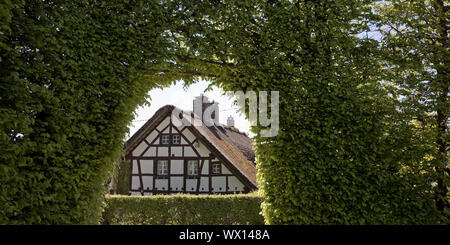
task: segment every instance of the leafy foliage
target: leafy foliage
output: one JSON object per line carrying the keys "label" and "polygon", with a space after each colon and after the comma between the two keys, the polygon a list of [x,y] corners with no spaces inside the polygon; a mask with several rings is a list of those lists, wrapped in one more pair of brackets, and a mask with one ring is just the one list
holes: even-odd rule
{"label": "leafy foliage", "polygon": [[[179,39],[189,47],[189,55],[222,68],[223,72],[212,82],[227,90],[280,91],[280,133],[274,138],[255,137],[260,187],[264,194],[263,214],[267,224],[406,224],[439,222],[440,218],[433,201],[431,186],[420,173],[424,155],[417,146],[417,138],[413,138],[414,130],[397,110],[397,103],[384,83],[383,56],[375,39],[360,38],[355,35],[370,30],[370,24],[380,19],[371,10],[370,1],[307,1],[255,2],[248,1],[234,4],[214,6],[216,15],[196,16],[191,13],[200,13],[208,3],[191,6],[181,20],[198,24],[180,32]],[[252,129],[257,135],[261,127],[257,126]]]}
{"label": "leafy foliage", "polygon": [[147,91],[168,82],[158,80],[142,82],[142,75],[137,74],[138,68],[149,62],[156,63],[164,58],[169,44],[160,37],[164,30],[158,24],[163,17],[159,7],[151,2],[138,4],[125,4],[121,1],[62,1],[54,2],[33,0],[14,8],[10,26],[11,31],[3,38],[0,84],[1,103],[0,144],[2,151],[0,155],[0,199],[2,206],[0,213],[0,223],[19,224],[47,223],[52,224],[77,223],[96,223],[101,213],[105,190],[103,184],[110,175],[112,164],[121,152],[123,139],[136,106],[145,102]]}
{"label": "leafy foliage", "polygon": [[432,191],[436,194],[436,205],[441,212],[450,207],[450,196],[448,192],[448,188],[450,181],[450,172],[448,146],[449,139],[448,128],[450,103],[448,98],[449,90],[450,73],[448,64],[450,55],[449,49],[448,22],[449,18],[448,3],[440,0],[431,1],[391,1],[375,6],[375,8],[382,18],[379,23],[381,31],[385,65],[386,81],[390,83],[396,88],[392,90],[392,95],[400,98],[398,106],[403,112],[407,120],[413,122],[417,133],[413,136],[418,139],[420,147],[425,154],[422,158],[422,165],[429,167],[424,169],[428,174],[428,181],[436,184]]}
{"label": "leafy foliage", "polygon": [[196,196],[183,194],[172,195],[140,196],[108,196],[106,200],[107,205],[103,214],[103,224],[136,225],[140,224],[151,225],[259,225],[264,224],[264,220],[260,213],[260,206],[263,198],[254,193],[249,194],[219,195]]}

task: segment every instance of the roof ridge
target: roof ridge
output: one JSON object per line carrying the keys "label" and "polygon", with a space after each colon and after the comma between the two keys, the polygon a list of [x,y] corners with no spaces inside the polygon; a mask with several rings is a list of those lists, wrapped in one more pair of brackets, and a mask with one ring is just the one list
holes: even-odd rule
{"label": "roof ridge", "polygon": [[232,131],[243,135],[248,136],[247,133],[243,132],[245,131],[240,131],[237,127],[233,126],[230,126],[222,124],[222,128],[223,127],[227,129],[230,129]]}

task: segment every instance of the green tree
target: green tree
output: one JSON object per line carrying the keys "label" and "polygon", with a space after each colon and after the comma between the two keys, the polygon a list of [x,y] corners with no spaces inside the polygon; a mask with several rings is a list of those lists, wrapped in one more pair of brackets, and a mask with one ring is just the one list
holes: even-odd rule
{"label": "green tree", "polygon": [[382,19],[380,23],[383,49],[385,53],[386,66],[388,75],[386,80],[395,85],[398,89],[393,93],[401,99],[400,108],[408,115],[410,120],[418,125],[418,137],[422,138],[422,147],[427,154],[422,164],[432,166],[429,184],[436,184],[434,190],[437,209],[442,212],[449,207],[449,161],[448,146],[449,138],[448,129],[450,104],[448,99],[449,93],[449,68],[448,63],[450,56],[448,44],[449,40],[448,30],[449,26],[449,6],[447,1],[439,0],[432,0],[428,1],[391,1],[375,6]]}

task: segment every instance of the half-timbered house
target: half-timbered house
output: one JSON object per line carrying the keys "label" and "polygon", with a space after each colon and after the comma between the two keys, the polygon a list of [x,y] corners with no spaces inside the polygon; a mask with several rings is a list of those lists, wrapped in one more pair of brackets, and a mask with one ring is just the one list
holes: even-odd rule
{"label": "half-timbered house", "polygon": [[[176,109],[182,111],[172,105],[166,105],[158,110],[127,142],[125,150],[126,158],[131,165],[130,191],[131,195],[146,195],[184,193],[197,194],[206,194],[219,193],[223,194],[240,193],[247,193],[257,188],[256,177],[255,158],[251,139],[245,134],[236,129],[232,118],[228,118],[227,125],[217,124],[208,127],[197,113],[189,112],[181,112],[180,118],[190,118],[194,123],[187,125],[173,120],[180,120],[171,113]],[[202,96],[195,99],[200,100],[203,109],[208,106],[216,106],[214,113],[217,121],[218,111],[217,103],[210,102]],[[194,99],[194,112],[196,103]]]}

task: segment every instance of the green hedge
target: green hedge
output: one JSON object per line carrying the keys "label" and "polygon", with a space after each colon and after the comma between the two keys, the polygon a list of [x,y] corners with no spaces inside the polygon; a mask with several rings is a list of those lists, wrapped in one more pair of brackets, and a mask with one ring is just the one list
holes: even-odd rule
{"label": "green hedge", "polygon": [[166,58],[169,41],[161,38],[161,34],[166,29],[161,6],[155,1],[124,2],[120,0],[108,1],[47,1],[35,0],[13,1],[0,1],[0,147],[0,224],[98,224],[106,191],[104,184],[110,177],[114,161],[120,156],[128,124],[133,118],[133,111],[141,104],[145,103],[148,91],[153,88],[168,85],[167,79],[150,79],[151,72],[146,73],[146,81],[138,70],[144,70],[151,59],[153,65]]}
{"label": "green hedge", "polygon": [[264,219],[260,213],[260,208],[263,198],[254,193],[250,194],[222,195],[212,195],[198,196],[182,194],[172,195],[140,196],[107,196],[106,201],[106,207],[103,213],[103,224],[108,225],[118,224],[119,225],[136,225],[140,224],[151,225],[164,225],[168,224],[173,225],[259,225],[264,224]]}
{"label": "green hedge", "polygon": [[[435,198],[442,204],[448,185],[448,177],[443,166],[447,159],[445,144],[447,113],[441,114],[436,132],[420,131],[411,124],[408,115],[401,115],[395,97],[403,94],[384,83],[390,74],[383,69],[392,66],[387,64],[376,40],[359,38],[353,34],[366,32],[379,17],[373,16],[369,0],[285,1],[270,2],[258,0],[199,1],[109,0],[48,1],[36,0],[18,1],[0,0],[0,224],[98,224],[106,190],[104,184],[110,178],[114,162],[122,151],[124,139],[135,110],[146,101],[150,89],[166,87],[182,78],[187,86],[203,76],[226,91],[280,91],[279,125],[279,134],[272,138],[258,136],[262,126],[253,127],[260,190],[265,199],[262,208],[266,224],[433,224],[441,222],[442,208],[436,209]],[[232,223],[236,217],[246,220],[247,213],[236,215],[234,205],[247,200],[228,197],[181,197],[172,197],[108,199],[108,211],[120,204],[121,215],[118,223],[181,223],[198,222],[227,223],[195,212],[195,208],[202,210],[215,210],[215,215]],[[437,106],[416,113],[415,104],[410,104],[411,118],[422,118],[425,113],[447,109],[445,69],[429,90],[401,72],[391,80],[408,79],[406,90],[442,95]],[[448,57],[446,49],[432,56],[431,63],[416,61],[428,71],[433,64],[446,64],[440,57]],[[193,213],[177,221],[173,212],[186,214],[186,210]],[[422,51],[425,55],[440,49],[427,44],[431,50]],[[158,215],[167,214],[162,218],[149,212],[158,207]],[[414,65],[410,74],[423,74]],[[149,200],[157,206],[135,204]],[[417,32],[411,32],[413,43],[428,43],[415,41]],[[439,191],[429,185],[435,180],[438,184]],[[434,104],[433,96],[423,100]],[[440,142],[428,144],[433,138]],[[392,47],[404,47],[403,42]]]}

